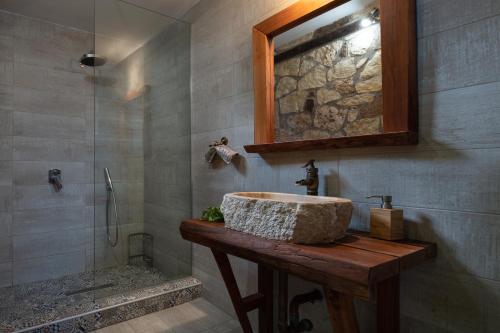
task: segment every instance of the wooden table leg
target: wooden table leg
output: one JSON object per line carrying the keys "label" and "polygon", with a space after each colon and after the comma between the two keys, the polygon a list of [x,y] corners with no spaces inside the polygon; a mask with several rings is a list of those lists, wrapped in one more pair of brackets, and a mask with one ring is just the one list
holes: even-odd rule
{"label": "wooden table leg", "polygon": [[259,333],[273,333],[273,270],[261,265],[258,266],[258,293],[242,298],[233,272],[227,254],[213,249],[211,249],[222,276],[241,326],[244,333],[252,333],[252,328],[247,313],[259,308]]}
{"label": "wooden table leg", "polygon": [[242,302],[242,298],[228,258],[226,254],[212,249],[212,252],[214,256],[228,291],[234,308],[242,329],[244,333],[252,333],[252,328]]}
{"label": "wooden table leg", "polygon": [[400,293],[399,275],[388,279],[379,283],[377,287],[377,333],[400,333],[400,305],[399,303]]}
{"label": "wooden table leg", "polygon": [[278,280],[279,278],[278,301],[278,333],[288,333],[288,274],[282,271],[279,271],[279,275]]}
{"label": "wooden table leg", "polygon": [[325,287],[324,291],[329,315],[333,330],[336,333],[358,333],[359,331],[353,299],[352,297],[335,291]]}
{"label": "wooden table leg", "polygon": [[263,301],[259,309],[259,333],[273,333],[273,270],[265,267],[266,266],[258,265],[258,293],[263,295]]}

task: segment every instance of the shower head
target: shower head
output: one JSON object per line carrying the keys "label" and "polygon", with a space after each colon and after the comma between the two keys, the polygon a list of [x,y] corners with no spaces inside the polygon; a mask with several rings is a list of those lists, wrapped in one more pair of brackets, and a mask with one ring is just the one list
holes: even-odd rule
{"label": "shower head", "polygon": [[95,51],[90,51],[89,53],[85,54],[81,57],[80,62],[81,66],[94,67],[101,66],[105,64],[106,62],[106,58],[98,55],[93,52]]}

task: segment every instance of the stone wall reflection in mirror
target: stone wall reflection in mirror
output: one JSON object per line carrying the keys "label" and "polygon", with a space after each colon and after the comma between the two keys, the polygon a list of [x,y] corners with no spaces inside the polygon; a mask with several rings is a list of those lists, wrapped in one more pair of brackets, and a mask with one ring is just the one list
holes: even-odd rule
{"label": "stone wall reflection in mirror", "polygon": [[380,31],[378,1],[368,0],[353,0],[278,36],[275,40],[275,141],[280,142],[375,134],[383,133],[382,118],[382,77]]}

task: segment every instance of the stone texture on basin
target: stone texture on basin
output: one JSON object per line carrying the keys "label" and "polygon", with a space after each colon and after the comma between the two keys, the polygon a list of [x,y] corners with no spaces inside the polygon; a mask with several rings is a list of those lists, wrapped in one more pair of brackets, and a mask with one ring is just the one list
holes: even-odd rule
{"label": "stone texture on basin", "polygon": [[260,192],[239,192],[225,195],[221,207],[225,220],[225,227],[269,239],[283,240],[289,242],[306,244],[329,243],[343,237],[351,220],[352,212],[352,202],[347,199],[328,197],[319,197],[289,194]]}

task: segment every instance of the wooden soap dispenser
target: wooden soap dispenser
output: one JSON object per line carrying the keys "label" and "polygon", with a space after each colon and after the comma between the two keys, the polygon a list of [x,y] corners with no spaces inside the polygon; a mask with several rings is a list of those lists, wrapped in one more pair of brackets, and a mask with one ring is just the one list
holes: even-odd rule
{"label": "wooden soap dispenser", "polygon": [[378,195],[366,197],[367,199],[374,198],[381,198],[382,203],[380,208],[370,208],[370,233],[372,237],[388,240],[400,240],[404,239],[404,218],[402,209],[394,209],[392,206],[392,196],[387,196]]}

